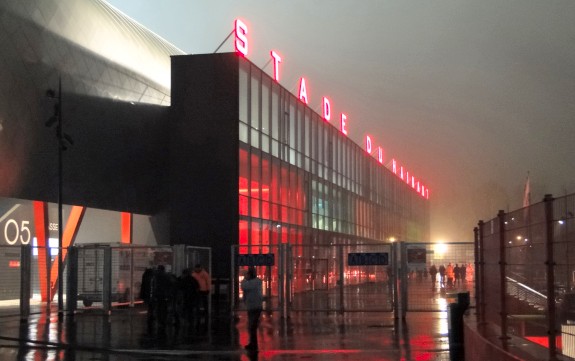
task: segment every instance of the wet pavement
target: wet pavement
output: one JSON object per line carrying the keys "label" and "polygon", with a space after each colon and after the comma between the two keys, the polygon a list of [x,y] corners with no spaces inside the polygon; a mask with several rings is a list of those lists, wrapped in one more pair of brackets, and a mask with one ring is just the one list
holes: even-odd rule
{"label": "wet pavement", "polygon": [[283,319],[276,313],[264,314],[259,331],[260,352],[248,353],[242,349],[247,342],[246,314],[241,312],[235,318],[227,313],[215,314],[207,321],[169,325],[164,329],[148,329],[145,309],[140,306],[134,308],[116,309],[109,316],[97,309],[84,311],[72,317],[64,316],[60,323],[56,312],[33,314],[26,323],[21,323],[18,317],[0,317],[0,361],[23,360],[88,360],[92,361],[141,360],[151,361],[156,360],[313,360],[450,360],[446,312],[409,312],[405,322],[395,320],[392,313],[380,312],[362,313],[358,312],[341,315],[335,313],[309,312],[292,313],[291,317]]}

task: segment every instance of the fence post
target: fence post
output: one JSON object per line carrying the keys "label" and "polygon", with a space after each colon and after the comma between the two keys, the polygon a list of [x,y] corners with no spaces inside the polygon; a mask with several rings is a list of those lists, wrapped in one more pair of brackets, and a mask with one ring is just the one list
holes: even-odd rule
{"label": "fence post", "polygon": [[236,256],[238,252],[236,250],[238,246],[232,245],[231,248],[231,262],[230,279],[228,293],[229,291],[229,295],[230,311],[233,319],[236,317],[236,305],[239,300],[238,292],[237,287],[237,283],[238,278],[236,272]]}
{"label": "fence post", "polygon": [[66,308],[69,315],[73,315],[75,312],[77,307],[78,289],[78,251],[76,246],[72,246],[68,248],[67,263],[67,283]]}
{"label": "fence post", "polygon": [[340,277],[339,282],[339,290],[340,308],[340,312],[342,315],[345,309],[344,302],[345,302],[344,295],[344,284],[345,280],[344,269],[344,254],[343,245],[339,245],[338,248],[338,252],[339,268],[338,272]]}
{"label": "fence post", "polygon": [[555,325],[556,318],[555,291],[555,279],[554,274],[555,268],[553,244],[554,240],[554,219],[553,204],[554,200],[551,194],[546,194],[544,197],[546,224],[546,248],[547,288],[548,330],[549,356],[551,360],[556,360],[556,337],[557,331]]}
{"label": "fence post", "polygon": [[501,318],[501,339],[508,339],[507,332],[507,306],[506,297],[507,299],[506,291],[507,287],[506,280],[506,254],[505,243],[506,237],[505,230],[506,232],[505,221],[505,213],[502,209],[498,213],[499,226],[500,250],[500,259],[499,263],[500,267],[500,302],[501,310],[500,314]]}
{"label": "fence post", "polygon": [[485,245],[484,234],[485,236],[484,229],[485,224],[481,219],[478,224],[479,231],[478,234],[479,240],[478,244],[479,252],[479,263],[478,268],[475,272],[477,292],[479,293],[479,304],[480,310],[479,317],[480,315],[479,324],[485,324],[486,314],[485,291],[485,257],[484,253]]}
{"label": "fence post", "polygon": [[32,247],[29,245],[21,245],[20,264],[20,268],[21,272],[20,279],[20,318],[21,322],[27,322],[30,312],[31,281],[31,271]]}
{"label": "fence post", "polygon": [[408,305],[408,280],[407,257],[407,245],[402,241],[400,244],[400,270],[399,274],[400,280],[400,289],[401,295],[400,299],[401,305],[401,319],[405,322]]}
{"label": "fence post", "polygon": [[112,251],[111,247],[103,247],[104,249],[103,279],[102,293],[103,310],[104,308],[105,313],[110,314],[111,310],[112,282]]}
{"label": "fence post", "polygon": [[480,300],[479,277],[478,278],[479,270],[479,227],[474,227],[474,259],[475,281],[475,286],[474,284],[476,305],[475,314],[480,315],[482,311],[481,309]]}
{"label": "fence post", "polygon": [[396,320],[399,319],[399,309],[398,282],[398,278],[397,280],[399,266],[398,259],[398,243],[392,243],[392,263],[390,279],[390,282],[392,282],[393,298],[394,317]]}

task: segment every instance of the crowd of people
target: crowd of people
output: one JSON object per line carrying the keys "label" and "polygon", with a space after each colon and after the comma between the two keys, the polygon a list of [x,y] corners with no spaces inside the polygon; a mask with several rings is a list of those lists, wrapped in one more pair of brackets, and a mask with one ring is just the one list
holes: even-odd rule
{"label": "crowd of people", "polygon": [[156,325],[160,330],[164,329],[169,322],[179,326],[181,321],[192,323],[206,318],[208,314],[208,300],[211,287],[211,278],[208,272],[200,265],[196,265],[192,271],[188,268],[184,269],[179,277],[167,271],[164,265],[159,265],[155,268],[148,268],[143,272],[140,290],[140,297],[147,306],[147,314],[148,330],[152,331]]}
{"label": "crowd of people", "polygon": [[439,265],[437,268],[435,264],[431,265],[428,271],[431,277],[432,287],[435,288],[439,284],[439,288],[453,288],[469,281],[473,280],[473,269],[471,264],[464,264],[460,265],[456,263],[454,267],[453,263],[448,263],[446,267],[444,264]]}

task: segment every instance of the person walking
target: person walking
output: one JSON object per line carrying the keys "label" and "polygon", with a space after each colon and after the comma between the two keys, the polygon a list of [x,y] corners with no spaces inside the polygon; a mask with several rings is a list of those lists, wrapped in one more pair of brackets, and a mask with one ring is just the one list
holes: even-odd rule
{"label": "person walking", "polygon": [[208,302],[211,289],[211,277],[207,271],[199,264],[196,264],[193,271],[192,276],[197,282],[199,286],[199,307],[203,310],[203,314],[207,316],[209,309]]}
{"label": "person walking", "polygon": [[246,350],[251,351],[258,351],[258,346],[257,331],[263,306],[262,281],[257,276],[255,267],[249,267],[244,279],[241,284],[241,288],[243,292],[243,298],[247,309],[248,317],[248,324],[249,342],[245,347]]}

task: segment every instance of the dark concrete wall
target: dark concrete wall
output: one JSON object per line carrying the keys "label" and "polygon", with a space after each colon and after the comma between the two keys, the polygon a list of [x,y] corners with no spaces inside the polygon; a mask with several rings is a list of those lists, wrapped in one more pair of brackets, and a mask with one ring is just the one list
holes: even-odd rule
{"label": "dark concrete wall", "polygon": [[230,266],[230,246],[238,243],[238,160],[239,138],[238,122],[239,106],[238,94],[239,70],[238,58],[234,53],[186,56],[177,56],[172,58],[172,102],[170,124],[170,232],[172,245],[180,243],[201,246],[212,247],[213,257],[213,271],[215,277],[228,277]]}

